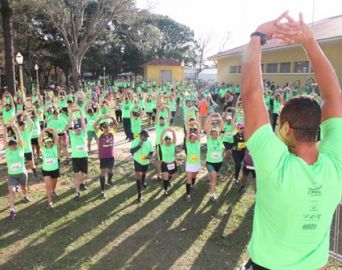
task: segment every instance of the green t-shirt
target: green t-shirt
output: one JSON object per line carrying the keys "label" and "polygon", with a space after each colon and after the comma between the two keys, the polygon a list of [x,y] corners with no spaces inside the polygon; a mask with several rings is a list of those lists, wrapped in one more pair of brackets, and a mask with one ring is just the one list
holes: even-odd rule
{"label": "green t-shirt", "polygon": [[87,135],[86,131],[81,131],[79,135],[78,135],[74,132],[70,132],[69,137],[70,135],[71,149],[71,157],[74,158],[83,158],[88,156],[87,147]]}
{"label": "green t-shirt", "polygon": [[25,163],[24,153],[24,149],[23,148],[18,146],[16,150],[14,151],[12,151],[8,146],[6,149],[6,160],[7,164],[8,172],[9,175],[13,175],[20,174],[26,172]]}
{"label": "green t-shirt", "polygon": [[40,119],[37,118],[33,119],[32,137],[30,138],[34,139],[37,139],[39,137],[41,130],[39,120]]}
{"label": "green t-shirt", "polygon": [[165,143],[161,145],[162,161],[166,163],[170,163],[175,161],[175,144],[171,143],[170,145],[166,145]]}
{"label": "green t-shirt", "polygon": [[91,115],[87,113],[86,116],[87,127],[87,131],[94,131],[94,127],[93,126],[97,119],[98,119],[98,115],[96,114]]}
{"label": "green t-shirt", "polygon": [[275,99],[273,101],[273,113],[278,114],[280,113],[281,107],[281,102],[279,100]]}
{"label": "green t-shirt", "polygon": [[176,112],[176,102],[174,100],[170,100],[169,99],[168,104],[170,107],[171,112]]}
{"label": "green t-shirt", "polygon": [[233,133],[233,126],[234,125],[225,123],[224,126],[224,130],[225,134],[224,132],[223,142],[232,143],[234,142]]}
{"label": "green t-shirt", "polygon": [[270,101],[271,99],[269,95],[268,95],[264,97],[264,100],[267,110],[270,111]]}
{"label": "green t-shirt", "polygon": [[145,108],[147,113],[152,113],[153,111],[152,105],[152,101],[148,102],[147,100],[145,103]]}
{"label": "green t-shirt", "polygon": [[122,113],[122,118],[128,118],[132,117],[130,115],[131,110],[133,106],[133,103],[131,102],[125,103],[127,102],[123,102],[121,106],[123,107],[121,107]]}
{"label": "green t-shirt", "polygon": [[9,120],[11,120],[14,116],[15,118],[15,109],[14,107],[10,107],[12,108],[8,111],[4,108],[2,109],[3,117],[3,123],[4,125],[8,125]]}
{"label": "green t-shirt", "polygon": [[201,164],[201,159],[200,142],[197,140],[193,143],[189,141],[186,142],[186,148],[187,152],[186,159],[186,163],[196,165]]}
{"label": "green t-shirt", "polygon": [[62,118],[60,117],[56,118],[58,119],[54,119],[54,118],[50,120],[49,121],[47,124],[48,127],[53,129],[58,133],[62,133],[64,129],[65,129],[68,124],[68,122]]}
{"label": "green t-shirt", "polygon": [[141,132],[141,128],[142,120],[140,117],[136,118],[131,117],[133,118],[130,119],[131,123],[131,130],[132,134],[139,134]]}
{"label": "green t-shirt", "polygon": [[209,162],[214,163],[218,163],[223,161],[223,139],[222,137],[218,137],[215,141],[212,137],[208,137],[207,140],[207,148],[206,161]]}
{"label": "green t-shirt", "polygon": [[156,138],[156,143],[157,145],[160,144],[160,137],[163,130],[164,129],[169,127],[166,123],[162,126],[158,124],[155,124]]}
{"label": "green t-shirt", "polygon": [[219,88],[218,96],[219,94],[220,98],[223,98],[225,95],[227,91],[226,89],[222,88],[220,90]]}
{"label": "green t-shirt", "polygon": [[44,145],[41,150],[43,158],[43,160],[42,169],[45,171],[53,171],[58,169],[59,168],[58,161],[58,154],[57,147],[58,146],[54,145],[50,148],[46,148]]}
{"label": "green t-shirt", "polygon": [[31,138],[32,140],[32,130],[27,127],[25,131],[21,130],[20,131],[20,132],[22,139],[24,147],[24,153],[31,153],[32,151]]}
{"label": "green t-shirt", "polygon": [[243,111],[237,111],[236,114],[236,124],[244,124],[244,115]]}
{"label": "green t-shirt", "polygon": [[184,122],[188,122],[186,121],[190,118],[192,118],[196,119],[196,110],[192,107],[188,108],[187,106],[184,106],[183,110],[184,116]]}
{"label": "green t-shirt", "polygon": [[333,214],[341,199],[342,179],[342,118],[332,118],[322,123],[321,128],[323,138],[318,147],[319,154],[318,159],[314,164],[309,165],[302,159],[289,151],[287,147],[273,132],[270,125],[264,125],[255,131],[249,139],[247,145],[253,159],[257,177],[257,188],[252,237],[248,246],[248,252],[254,262],[270,269],[289,270],[318,269],[328,262],[330,230]]}
{"label": "green t-shirt", "polygon": [[[150,141],[145,141],[141,147],[138,151],[134,153],[133,157],[135,161],[142,165],[146,165],[149,164],[149,159],[147,158],[150,153],[154,151],[153,150],[152,145]],[[135,148],[139,144],[141,140],[140,138],[137,138],[133,140],[131,144],[131,148]]]}
{"label": "green t-shirt", "polygon": [[67,100],[65,99],[59,99],[58,104],[59,108],[67,107]]}

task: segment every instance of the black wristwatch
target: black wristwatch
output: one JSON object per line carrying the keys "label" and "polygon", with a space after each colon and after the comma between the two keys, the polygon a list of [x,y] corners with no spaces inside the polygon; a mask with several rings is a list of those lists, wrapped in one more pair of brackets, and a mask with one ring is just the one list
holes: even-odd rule
{"label": "black wristwatch", "polygon": [[260,32],[256,32],[258,31],[254,32],[253,32],[250,37],[256,36],[260,37],[260,41],[262,47],[266,42],[267,41],[266,36],[264,33]]}

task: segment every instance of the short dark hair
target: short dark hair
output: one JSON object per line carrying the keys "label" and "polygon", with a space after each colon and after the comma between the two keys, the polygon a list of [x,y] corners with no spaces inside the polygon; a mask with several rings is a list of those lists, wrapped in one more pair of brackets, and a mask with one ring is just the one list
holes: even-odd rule
{"label": "short dark hair", "polygon": [[313,98],[300,96],[302,97],[296,97],[286,102],[286,103],[280,114],[280,127],[286,122],[288,122],[290,127],[293,131],[295,137],[297,141],[302,142],[315,142],[317,138],[318,133],[321,120],[321,109],[319,105]]}

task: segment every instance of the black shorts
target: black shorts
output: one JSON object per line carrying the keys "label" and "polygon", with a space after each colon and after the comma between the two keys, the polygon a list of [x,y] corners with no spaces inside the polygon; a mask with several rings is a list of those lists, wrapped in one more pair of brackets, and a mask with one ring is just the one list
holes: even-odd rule
{"label": "black shorts", "polygon": [[31,145],[38,145],[38,138],[32,138],[31,141]]}
{"label": "black shorts", "polygon": [[134,166],[135,172],[141,172],[146,173],[148,169],[148,164],[146,165],[142,165],[138,162],[135,160],[134,161]]}
{"label": "black shorts", "polygon": [[60,177],[60,173],[58,168],[57,170],[49,171],[42,170],[42,173],[43,177],[48,176],[52,178],[56,178],[55,179],[59,177]]}
{"label": "black shorts", "polygon": [[100,158],[100,169],[113,169],[114,167],[114,157],[110,157],[112,158]]}
{"label": "black shorts", "polygon": [[172,111],[171,114],[173,119],[176,115],[176,111]]}
{"label": "black shorts", "polygon": [[151,117],[153,113],[151,112],[146,112],[146,114],[150,117]]}
{"label": "black shorts", "polygon": [[73,172],[76,173],[81,172],[87,174],[88,172],[88,158],[86,157],[82,157],[84,158],[72,158],[72,162]]}
{"label": "black shorts", "polygon": [[156,114],[157,113],[157,109],[153,109],[153,114]]}
{"label": "black shorts", "polygon": [[[168,172],[170,174],[174,174],[177,170],[177,164],[176,162],[168,163],[162,162],[161,165],[161,172]],[[171,169],[169,168],[170,166],[174,168]]]}
{"label": "black shorts", "polygon": [[234,145],[233,143],[225,142],[223,142],[225,149],[226,150],[231,150]]}
{"label": "black shorts", "polygon": [[224,162],[211,163],[213,162],[206,162],[206,165],[209,172],[212,172],[210,171],[215,170],[217,172],[219,172],[220,169],[223,163]]}
{"label": "black shorts", "polygon": [[251,173],[253,178],[256,178],[256,174],[255,170],[251,169],[248,169],[246,165],[244,165],[243,168],[243,174],[247,176],[250,174],[248,173]]}
{"label": "black shorts", "polygon": [[32,161],[33,160],[32,156],[32,152],[28,153],[24,153],[25,160],[28,161]]}

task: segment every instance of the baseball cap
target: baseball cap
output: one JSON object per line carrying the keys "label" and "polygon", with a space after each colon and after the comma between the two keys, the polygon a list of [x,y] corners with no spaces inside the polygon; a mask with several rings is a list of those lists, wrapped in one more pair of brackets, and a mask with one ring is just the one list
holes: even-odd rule
{"label": "baseball cap", "polygon": [[237,128],[242,129],[244,129],[244,124],[239,124],[238,123]]}
{"label": "baseball cap", "polygon": [[142,131],[141,129],[140,135],[147,137],[149,137],[149,134],[147,130],[143,129]]}
{"label": "baseball cap", "polygon": [[50,137],[45,137],[44,140],[45,144],[47,142],[53,142],[52,138]]}
{"label": "baseball cap", "polygon": [[19,121],[18,122],[19,127],[20,126],[25,125],[25,122],[21,120]]}

